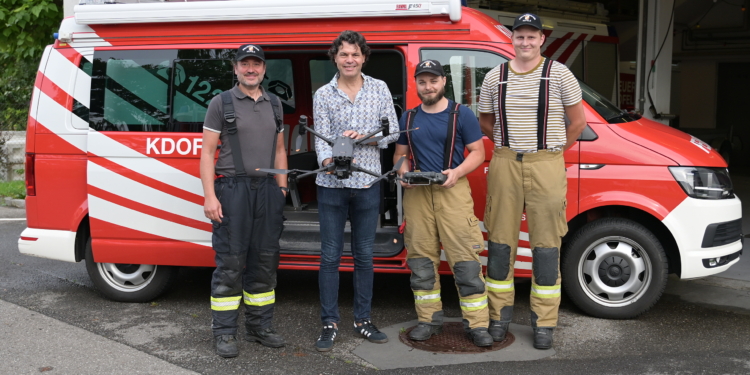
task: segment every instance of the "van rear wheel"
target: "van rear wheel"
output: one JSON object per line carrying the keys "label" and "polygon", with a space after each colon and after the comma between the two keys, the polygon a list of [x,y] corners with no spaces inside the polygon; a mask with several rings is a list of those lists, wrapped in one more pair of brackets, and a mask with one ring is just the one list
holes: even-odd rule
{"label": "van rear wheel", "polygon": [[170,266],[129,264],[101,263],[94,263],[90,237],[86,245],[85,261],[88,274],[97,290],[108,299],[121,302],[148,302],[160,296],[169,288],[176,278],[179,268]]}
{"label": "van rear wheel", "polygon": [[620,319],[633,318],[647,311],[659,300],[666,286],[668,274],[667,257],[658,239],[646,228],[631,220],[620,218],[604,218],[587,224],[574,234],[562,256],[561,269],[563,275],[562,283],[567,295],[575,305],[588,314],[599,318]]}

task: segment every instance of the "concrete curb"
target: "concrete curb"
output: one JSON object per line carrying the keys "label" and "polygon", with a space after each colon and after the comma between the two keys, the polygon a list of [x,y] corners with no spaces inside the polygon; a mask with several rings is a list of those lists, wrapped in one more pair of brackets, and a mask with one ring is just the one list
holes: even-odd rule
{"label": "concrete curb", "polygon": [[25,199],[14,199],[11,197],[4,197],[5,205],[11,207],[21,208],[25,208]]}

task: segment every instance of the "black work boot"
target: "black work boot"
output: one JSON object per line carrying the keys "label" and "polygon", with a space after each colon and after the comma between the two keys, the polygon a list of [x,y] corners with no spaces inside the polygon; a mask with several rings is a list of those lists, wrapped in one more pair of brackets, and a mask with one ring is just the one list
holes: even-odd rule
{"label": "black work boot", "polygon": [[443,327],[442,325],[436,325],[420,322],[419,322],[417,326],[409,332],[408,336],[410,340],[419,341],[423,341],[428,340],[431,336],[436,335],[442,333]]}
{"label": "black work boot", "polygon": [[487,328],[480,327],[472,329],[468,332],[469,336],[474,344],[475,345],[481,347],[487,347],[493,345],[493,338],[488,332]]}
{"label": "black work boot", "polygon": [[270,327],[264,329],[258,330],[252,330],[248,328],[246,333],[245,340],[252,342],[258,342],[265,346],[275,348],[279,348],[285,346],[285,342],[282,336],[276,333],[274,329]]}
{"label": "black work boot", "polygon": [[215,337],[215,345],[216,351],[218,355],[225,358],[229,358],[238,356],[238,351],[236,339],[235,335],[219,335]]}
{"label": "black work boot", "polygon": [[506,335],[508,331],[510,322],[504,322],[495,320],[491,320],[488,330],[489,333],[492,337],[494,341],[499,342],[506,340]]}
{"label": "black work boot", "polygon": [[546,328],[539,327],[533,328],[534,338],[533,347],[537,349],[542,349],[544,350],[552,348],[553,338],[553,328]]}

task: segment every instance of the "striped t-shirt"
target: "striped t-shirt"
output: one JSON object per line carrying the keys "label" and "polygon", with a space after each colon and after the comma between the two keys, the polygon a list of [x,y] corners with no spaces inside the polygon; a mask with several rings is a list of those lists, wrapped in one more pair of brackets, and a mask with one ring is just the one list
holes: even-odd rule
{"label": "striped t-shirt", "polygon": [[[511,149],[518,151],[537,150],[537,119],[538,99],[542,67],[545,59],[542,58],[537,66],[529,72],[523,73],[517,73],[509,66],[509,75],[507,84],[506,109],[509,143]],[[548,149],[562,148],[566,143],[566,129],[564,119],[564,106],[571,106],[581,101],[582,97],[581,90],[576,78],[566,66],[553,60],[550,76],[547,133],[546,145]],[[503,145],[499,110],[498,91],[499,79],[501,71],[499,65],[487,73],[483,82],[479,102],[479,113],[494,113],[496,120],[493,131],[495,147],[499,148]]]}

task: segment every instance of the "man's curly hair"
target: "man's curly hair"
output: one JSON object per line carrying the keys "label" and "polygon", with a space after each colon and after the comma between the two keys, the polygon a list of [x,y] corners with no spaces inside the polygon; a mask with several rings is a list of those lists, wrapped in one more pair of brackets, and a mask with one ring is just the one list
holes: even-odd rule
{"label": "man's curly hair", "polygon": [[345,42],[359,46],[360,49],[365,58],[365,62],[368,60],[371,52],[370,48],[367,46],[365,37],[357,31],[346,30],[341,33],[333,42],[328,52],[328,54],[332,62],[335,64],[335,58],[340,49],[343,45],[343,42]]}

